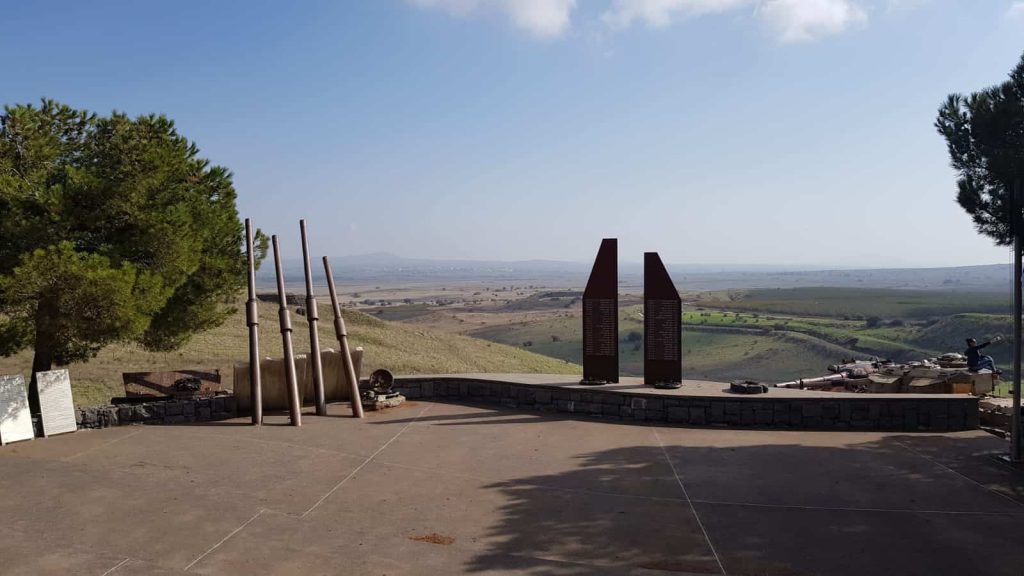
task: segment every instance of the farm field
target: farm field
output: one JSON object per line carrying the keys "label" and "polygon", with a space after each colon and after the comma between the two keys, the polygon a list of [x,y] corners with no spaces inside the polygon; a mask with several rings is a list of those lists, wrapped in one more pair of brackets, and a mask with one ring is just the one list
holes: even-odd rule
{"label": "farm field", "polygon": [[966,292],[923,290],[818,287],[812,288],[735,290],[706,292],[697,295],[693,304],[729,310],[764,312],[801,316],[864,319],[871,317],[887,319],[928,319],[966,312],[992,314],[1009,314],[1013,311],[1010,296],[1012,286],[1008,284],[1006,292]]}

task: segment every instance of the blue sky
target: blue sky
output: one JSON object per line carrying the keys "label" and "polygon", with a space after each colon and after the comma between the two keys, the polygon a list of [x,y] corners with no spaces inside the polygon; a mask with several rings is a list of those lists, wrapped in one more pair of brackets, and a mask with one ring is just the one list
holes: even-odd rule
{"label": "blue sky", "polygon": [[620,237],[620,258],[639,261],[644,250],[659,250],[666,262],[860,266],[955,265],[1008,262],[1008,252],[979,236],[954,200],[955,186],[942,139],[931,126],[938,106],[949,92],[968,92],[1002,81],[1024,52],[1024,2],[993,0],[490,0],[241,1],[5,1],[0,12],[0,51],[4,56],[0,103],[34,102],[45,96],[99,112],[166,113],[211,161],[234,171],[241,212],[269,232],[280,234],[287,255],[298,255],[298,218],[309,220],[313,253],[338,255],[386,251],[414,257],[589,260],[603,237]]}

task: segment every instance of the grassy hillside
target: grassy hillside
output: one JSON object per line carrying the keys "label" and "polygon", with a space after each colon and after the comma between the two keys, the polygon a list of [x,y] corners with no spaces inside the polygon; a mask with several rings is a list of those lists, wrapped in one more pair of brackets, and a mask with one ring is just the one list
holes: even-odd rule
{"label": "grassy hillside", "polygon": [[[931,347],[959,351],[966,347],[964,340],[968,337],[974,337],[981,341],[988,340],[999,335],[1008,340],[1012,335],[1012,315],[966,314],[958,314],[938,321],[920,331],[915,337],[916,342]],[[1005,342],[989,346],[986,352],[996,358],[1003,356],[1008,360],[1011,355],[1011,347]]]}
{"label": "grassy hillside", "polygon": [[[748,378],[770,381],[782,381],[824,373],[826,367],[844,357],[856,356],[857,352],[812,336],[790,331],[767,331],[741,325],[703,326],[686,324],[682,336],[683,373],[685,378],[720,380]],[[534,352],[576,363],[581,361],[582,347],[581,320],[578,315],[566,315],[491,326],[469,332],[475,337],[530,350]],[[639,313],[643,307],[628,306],[620,309],[619,321],[620,335],[619,349],[621,373],[625,375],[643,375],[643,343],[630,333],[643,334],[643,324]]]}
{"label": "grassy hillside", "polygon": [[[360,312],[345,309],[344,314],[349,331],[351,345],[365,348],[363,376],[378,368],[385,368],[396,374],[482,372],[570,373],[581,373],[580,367],[563,360],[540,355],[522,349],[462,336],[440,333],[421,327],[383,321]],[[248,358],[248,341],[243,308],[239,306],[234,316],[221,327],[196,336],[181,350],[169,353],[148,352],[135,346],[117,345],[106,348],[94,360],[70,366],[76,404],[83,405],[107,402],[111,396],[123,395],[121,373],[192,368],[219,368],[226,386],[231,387],[232,365]],[[277,304],[260,302],[261,355],[279,357],[283,354],[277,322]],[[31,367],[31,352],[27,351],[10,358],[0,358],[0,374],[21,373],[27,377]],[[329,307],[320,305],[320,339],[322,348],[337,348]],[[304,318],[293,314],[293,337],[296,353],[304,353],[309,351],[308,326]]]}

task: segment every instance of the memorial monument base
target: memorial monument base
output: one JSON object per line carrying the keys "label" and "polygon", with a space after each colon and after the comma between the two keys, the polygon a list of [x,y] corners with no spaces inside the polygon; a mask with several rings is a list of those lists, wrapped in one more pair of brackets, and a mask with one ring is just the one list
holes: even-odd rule
{"label": "memorial monument base", "polygon": [[585,386],[599,386],[617,383],[614,381],[594,379],[582,379],[578,384]]}
{"label": "memorial monument base", "polygon": [[659,389],[678,389],[682,387],[682,382],[657,382],[650,385],[654,387],[654,388]]}
{"label": "memorial monument base", "polygon": [[678,390],[655,390],[640,378],[622,377],[617,385],[594,389],[579,385],[580,376],[533,374],[451,374],[397,377],[394,388],[412,400],[420,400],[493,405],[510,409],[655,425],[703,426],[798,430],[833,430],[928,432],[946,432],[976,429],[979,425],[978,397],[963,394],[881,394],[769,388],[766,394],[737,394],[731,391],[729,383],[688,380]]}

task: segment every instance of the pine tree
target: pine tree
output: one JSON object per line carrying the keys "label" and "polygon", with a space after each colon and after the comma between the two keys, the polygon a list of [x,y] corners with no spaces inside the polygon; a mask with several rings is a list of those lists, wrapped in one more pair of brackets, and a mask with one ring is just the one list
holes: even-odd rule
{"label": "pine tree", "polygon": [[[38,105],[6,106],[0,120],[0,354],[10,355],[30,347],[34,349],[33,373],[92,358],[106,345],[116,342],[136,342],[153,350],[172,350],[184,344],[195,333],[220,325],[232,313],[228,304],[245,283],[244,239],[230,172],[201,158],[197,146],[178,134],[172,121],[160,114],[132,118],[117,112],[105,117],[45,99]],[[33,412],[38,410],[34,376],[30,393]],[[259,257],[266,253],[266,238],[259,234]]]}
{"label": "pine tree", "polygon": [[1024,55],[1006,82],[969,95],[951,94],[940,108],[935,126],[946,140],[952,166],[958,173],[957,184],[958,188],[957,201],[972,218],[979,232],[993,238],[999,246],[1012,244],[1011,193],[1024,177]]}

